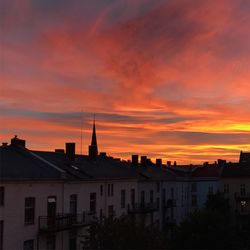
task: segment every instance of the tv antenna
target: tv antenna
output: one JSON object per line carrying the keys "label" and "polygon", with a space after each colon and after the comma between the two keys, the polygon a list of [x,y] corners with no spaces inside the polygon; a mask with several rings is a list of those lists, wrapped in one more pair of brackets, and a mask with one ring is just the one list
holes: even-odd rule
{"label": "tv antenna", "polygon": [[80,144],[80,153],[82,156],[82,148],[83,144],[82,146],[83,142],[83,110],[81,110],[81,129]]}

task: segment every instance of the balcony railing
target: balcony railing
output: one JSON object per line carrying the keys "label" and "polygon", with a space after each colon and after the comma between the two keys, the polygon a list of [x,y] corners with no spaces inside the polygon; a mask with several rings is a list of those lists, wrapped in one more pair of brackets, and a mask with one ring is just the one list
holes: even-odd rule
{"label": "balcony railing", "polygon": [[174,199],[168,199],[164,205],[165,210],[166,209],[169,208],[176,207],[176,200]]}
{"label": "balcony railing", "polygon": [[85,212],[81,214],[58,214],[58,215],[54,217],[40,216],[39,219],[39,231],[42,232],[55,232],[72,229],[72,228],[76,227],[80,227],[90,225],[91,223],[95,221],[95,214],[91,213]]}
{"label": "balcony railing", "polygon": [[246,194],[242,193],[237,193],[239,192],[235,193],[235,199],[238,200],[250,200],[250,193],[244,193]]}
{"label": "balcony railing", "polygon": [[146,204],[140,203],[136,203],[133,205],[128,205],[128,213],[150,213],[158,210],[157,203],[144,203]]}

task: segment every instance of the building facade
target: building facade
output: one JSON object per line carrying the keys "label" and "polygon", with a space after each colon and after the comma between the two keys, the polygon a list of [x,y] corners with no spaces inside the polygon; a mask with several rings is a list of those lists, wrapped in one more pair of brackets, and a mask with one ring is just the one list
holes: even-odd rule
{"label": "building facade", "polygon": [[[1,176],[0,191],[0,249],[78,249],[85,249],[89,225],[97,220],[109,217],[117,217],[128,215],[135,219],[135,223],[140,223],[145,226],[153,226],[163,230],[171,230],[175,224],[179,224],[189,213],[204,207],[208,194],[216,192],[223,185],[227,185],[228,181],[220,182],[218,168],[211,167],[193,168],[187,171],[187,168],[167,167],[159,160],[154,164],[145,157],[141,157],[141,162],[138,161],[138,156],[133,156],[131,161],[121,161],[108,156],[104,153],[98,153],[95,126],[94,124],[92,139],[88,156],[76,155],[74,143],[66,143],[65,150],[59,149],[54,152],[34,151],[26,148],[26,142],[16,137],[12,139],[10,145],[4,144],[0,147],[0,172]],[[249,193],[246,185],[245,197]]]}

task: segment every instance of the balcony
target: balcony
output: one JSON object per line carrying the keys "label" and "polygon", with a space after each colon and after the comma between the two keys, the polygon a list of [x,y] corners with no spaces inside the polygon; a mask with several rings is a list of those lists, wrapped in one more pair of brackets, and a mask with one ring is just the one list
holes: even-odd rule
{"label": "balcony", "polygon": [[235,193],[235,199],[238,200],[250,200],[250,193],[244,193],[246,194],[239,193]]}
{"label": "balcony", "polygon": [[166,209],[176,207],[176,200],[174,199],[168,199],[166,203],[164,205],[165,210]]}
{"label": "balcony", "polygon": [[39,216],[39,232],[42,233],[57,232],[72,229],[77,227],[81,227],[90,225],[91,223],[95,221],[95,214],[85,212],[81,214],[72,215],[74,214],[59,214],[55,217]]}
{"label": "balcony", "polygon": [[148,203],[146,204],[136,203],[133,205],[128,205],[128,213],[133,214],[139,213],[143,214],[150,213],[154,212],[158,210],[157,204],[155,203]]}

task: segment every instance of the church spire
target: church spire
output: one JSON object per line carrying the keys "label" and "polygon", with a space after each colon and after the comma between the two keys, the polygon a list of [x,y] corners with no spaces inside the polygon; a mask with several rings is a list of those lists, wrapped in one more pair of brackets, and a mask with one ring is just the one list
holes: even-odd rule
{"label": "church spire", "polygon": [[94,114],[93,128],[92,132],[92,136],[91,145],[89,145],[89,158],[94,159],[98,156],[98,151],[97,140],[96,133],[95,120],[95,116]]}

